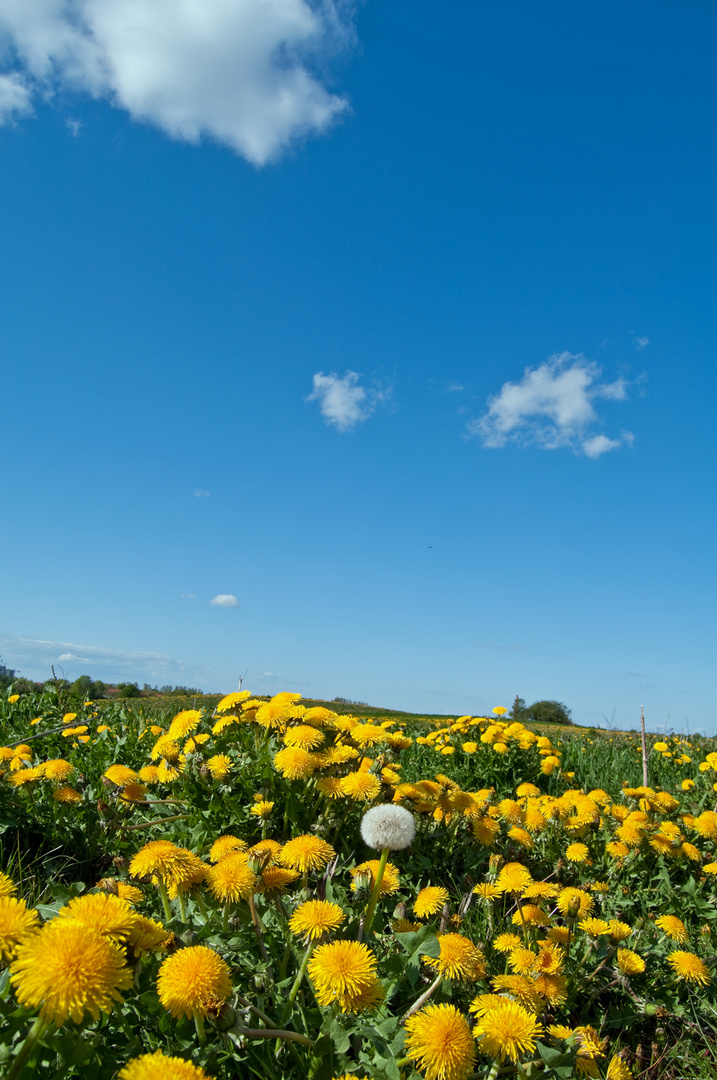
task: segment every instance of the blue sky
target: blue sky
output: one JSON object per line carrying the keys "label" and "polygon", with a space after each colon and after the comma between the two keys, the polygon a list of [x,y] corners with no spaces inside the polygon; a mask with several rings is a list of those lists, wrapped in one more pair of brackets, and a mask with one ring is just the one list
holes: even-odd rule
{"label": "blue sky", "polygon": [[422,711],[479,713],[514,699],[560,698],[579,722],[634,727],[644,704],[649,727],[717,731],[714,696],[715,163],[714,4],[694,3],[688,17],[668,2],[449,4],[414,2],[309,5],[303,0],[206,0],[201,8],[175,0],[149,5],[143,0],[0,0],[0,355],[3,375],[0,656],[28,677],[47,678],[52,662],[69,674],[233,690],[240,675],[254,692],[294,691]]}

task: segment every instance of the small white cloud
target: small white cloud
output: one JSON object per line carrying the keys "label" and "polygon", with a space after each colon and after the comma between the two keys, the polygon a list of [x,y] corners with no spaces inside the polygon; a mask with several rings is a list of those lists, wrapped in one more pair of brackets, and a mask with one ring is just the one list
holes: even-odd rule
{"label": "small white cloud", "polygon": [[644,349],[649,343],[650,339],[646,337],[640,337],[636,339],[636,346],[638,350]]}
{"label": "small white cloud", "polygon": [[582,448],[585,455],[592,459],[597,459],[603,454],[612,450],[618,449],[621,445],[621,440],[611,439],[603,434],[599,434],[582,442]]}
{"label": "small white cloud", "polygon": [[91,659],[69,652],[60,654],[57,658],[57,662],[66,662],[75,661],[83,663],[89,663]]}
{"label": "small white cloud", "polygon": [[165,0],[1,0],[0,15],[5,57],[14,56],[14,69],[1,77],[6,113],[32,112],[31,94],[43,100],[63,91],[86,93],[127,111],[134,120],[154,125],[175,139],[195,144],[207,137],[231,148],[258,166],[277,156],[295,139],[324,131],[349,107],[345,99],[328,91],[320,74],[333,54],[353,43],[352,3],[339,0]]}
{"label": "small white cloud", "polygon": [[367,389],[359,384],[360,374],[348,370],[342,377],[333,372],[326,374],[319,372],[313,375],[313,392],[305,399],[307,402],[318,401],[321,413],[326,423],[343,432],[350,430],[370,417],[378,404],[388,400],[389,391],[379,388]]}
{"label": "small white cloud", "polygon": [[199,498],[206,497],[211,497],[210,492],[206,490],[200,489],[194,489],[193,493],[195,497]]}
{"label": "small white cloud", "polygon": [[81,120],[70,118],[66,118],[65,125],[73,137],[78,137],[80,130],[83,126]]}
{"label": "small white cloud", "polygon": [[589,435],[589,428],[599,420],[593,404],[594,400],[621,401],[627,398],[627,383],[623,378],[610,383],[600,383],[601,368],[583,356],[565,352],[553,356],[537,368],[527,368],[520,382],[506,382],[498,394],[489,400],[486,414],[468,424],[468,434],[479,438],[486,448],[500,448],[511,442],[523,445],[536,445],[544,449],[570,448],[594,458],[631,440],[631,433],[623,433],[620,440],[612,440],[603,434]]}
{"label": "small white cloud", "polygon": [[196,594],[180,594],[180,598],[185,599],[196,599]]}
{"label": "small white cloud", "polygon": [[228,608],[237,608],[240,606],[236,597],[231,594],[219,594],[210,601],[210,605]]}
{"label": "small white cloud", "polygon": [[31,92],[18,72],[12,72],[7,74],[0,74],[0,125],[13,121],[19,117],[33,113]]}

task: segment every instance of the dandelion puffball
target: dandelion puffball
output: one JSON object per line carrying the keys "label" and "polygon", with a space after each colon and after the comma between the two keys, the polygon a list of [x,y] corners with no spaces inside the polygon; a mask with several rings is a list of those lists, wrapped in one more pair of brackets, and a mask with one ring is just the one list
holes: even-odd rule
{"label": "dandelion puffball", "polygon": [[364,841],[371,848],[382,850],[387,848],[391,850],[400,850],[409,846],[414,838],[416,829],[413,815],[405,808],[395,804],[382,804],[369,809],[363,817],[361,824],[361,834]]}

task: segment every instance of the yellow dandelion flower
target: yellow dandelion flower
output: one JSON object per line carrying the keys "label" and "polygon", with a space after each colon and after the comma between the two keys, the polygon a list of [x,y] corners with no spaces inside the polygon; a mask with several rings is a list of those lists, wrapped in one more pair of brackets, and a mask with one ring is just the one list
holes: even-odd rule
{"label": "yellow dandelion flower", "polygon": [[[380,895],[390,895],[396,892],[400,885],[400,879],[397,867],[389,861],[386,865],[380,889]],[[380,860],[369,860],[350,870],[354,880],[351,886],[352,891],[356,891],[356,886],[355,882],[356,876],[367,872],[370,876],[369,888],[373,888],[375,882]]]}
{"label": "yellow dandelion flower", "polygon": [[308,940],[315,940],[338,928],[345,919],[345,914],[339,905],[325,901],[317,900],[304,902],[297,908],[289,921],[289,928],[295,935],[304,937]]}
{"label": "yellow dandelion flower", "polygon": [[212,949],[199,945],[181,949],[162,962],[157,979],[157,991],[161,1003],[173,1016],[204,1017],[229,997],[232,991],[231,972],[225,961]]}
{"label": "yellow dandelion flower", "polygon": [[322,1007],[337,1003],[342,1012],[349,1013],[359,1012],[381,1001],[382,993],[376,974],[376,957],[366,945],[352,941],[335,941],[317,947],[308,966],[308,972],[316,990],[317,999]]}
{"label": "yellow dandelion flower", "polygon": [[295,746],[307,750],[314,750],[324,743],[326,737],[324,733],[315,727],[308,725],[299,725],[287,728],[283,735],[283,741],[288,746]]}
{"label": "yellow dandelion flower", "polygon": [[279,852],[281,851],[282,845],[277,841],[271,839],[267,839],[258,842],[247,850],[247,855],[264,856],[268,854],[268,858],[267,865],[275,862]]}
{"label": "yellow dandelion flower", "polygon": [[425,955],[421,957],[427,965],[434,968],[439,974],[452,979],[464,979],[468,981],[474,981],[484,977],[486,972],[483,954],[480,948],[464,936],[455,933],[443,934],[439,937],[440,954],[438,958],[433,958]]}
{"label": "yellow dandelion flower", "polygon": [[547,931],[547,938],[552,941],[558,944],[565,945],[569,941],[570,935],[569,927],[557,926],[559,927],[553,927]]}
{"label": "yellow dandelion flower", "polygon": [[219,754],[208,759],[205,763],[214,780],[222,780],[228,775],[232,767],[231,759],[226,754]]}
{"label": "yellow dandelion flower", "polygon": [[445,888],[434,886],[431,886],[421,889],[414,903],[413,908],[415,914],[420,920],[428,916],[437,914],[441,911],[449,896],[448,892]]}
{"label": "yellow dandelion flower", "polygon": [[379,796],[381,789],[381,783],[378,777],[366,771],[349,772],[345,777],[341,779],[340,786],[342,794],[356,801],[365,802],[371,801]]}
{"label": "yellow dandelion flower", "polygon": [[126,966],[124,949],[94,928],[83,925],[70,918],[56,918],[47,923],[38,931],[19,943],[16,958],[9,971],[19,1004],[32,1008],[40,1007],[40,1016],[45,1021],[61,1025],[70,1017],[78,1024],[87,1012],[97,1021],[100,1011],[110,1012],[113,1001],[122,1001],[119,991],[132,986],[133,972]]}
{"label": "yellow dandelion flower", "polygon": [[394,920],[391,924],[392,929],[394,933],[404,933],[417,932],[423,928],[423,924],[403,918]]}
{"label": "yellow dandelion flower", "polygon": [[202,715],[201,710],[183,710],[174,717],[169,727],[166,737],[173,741],[185,738],[189,734],[194,731],[201,721]]}
{"label": "yellow dandelion flower", "polygon": [[491,981],[491,985],[496,992],[506,992],[516,999],[521,1006],[535,1013],[543,1010],[543,1002],[536,990],[536,983],[533,977],[516,974],[507,974],[494,977]]}
{"label": "yellow dandelion flower", "polygon": [[237,691],[229,694],[222,698],[216,708],[216,713],[223,713],[228,711],[237,705],[248,700],[251,696],[249,691]]}
{"label": "yellow dandelion flower", "polygon": [[655,925],[661,930],[670,938],[680,943],[686,943],[689,935],[683,922],[675,916],[669,915],[659,916],[655,921]]}
{"label": "yellow dandelion flower", "polygon": [[257,888],[257,891],[269,896],[285,892],[287,886],[295,881],[301,876],[298,871],[287,869],[282,867],[268,866],[262,871]]}
{"label": "yellow dandelion flower", "polygon": [[452,1004],[428,1006],[409,1018],[405,1023],[406,1037],[405,1043],[407,1056],[414,1061],[427,1080],[464,1080],[473,1071],[476,1059],[476,1049],[468,1021]]}
{"label": "yellow dandelion flower", "polygon": [[509,953],[508,960],[508,964],[513,971],[519,974],[527,974],[531,972],[539,955],[528,948],[517,946]]}
{"label": "yellow dandelion flower", "polygon": [[532,878],[530,873],[525,866],[519,863],[513,862],[504,865],[501,870],[495,884],[506,892],[515,893],[522,893],[525,888],[532,883]]}
{"label": "yellow dandelion flower", "polygon": [[34,909],[28,909],[24,899],[18,899],[5,895],[0,898],[0,958],[8,962],[12,959],[20,942],[37,928],[39,924],[39,915]]}
{"label": "yellow dandelion flower", "polygon": [[316,790],[329,799],[339,799],[344,797],[344,792],[342,788],[342,778],[338,777],[322,777],[317,781]]}
{"label": "yellow dandelion flower", "polygon": [[60,802],[73,804],[82,801],[82,794],[72,787],[63,785],[55,790],[52,797],[55,801]]}
{"label": "yellow dandelion flower", "polygon": [[500,833],[500,827],[499,823],[488,816],[480,817],[473,821],[472,826],[473,835],[484,847],[489,847],[495,844]]}
{"label": "yellow dandelion flower", "polygon": [[564,954],[561,948],[555,942],[541,942],[538,955],[533,965],[533,972],[537,974],[544,974],[546,975],[559,973],[562,969],[564,961]]}
{"label": "yellow dandelion flower", "polygon": [[138,776],[141,781],[146,784],[155,784],[159,782],[159,771],[157,766],[150,765],[144,767],[139,770]]}
{"label": "yellow dandelion flower", "polygon": [[587,917],[578,923],[579,928],[592,937],[607,936],[611,936],[611,928],[609,922],[599,918],[593,917]]}
{"label": "yellow dandelion flower", "polygon": [[17,886],[9,876],[0,870],[0,898],[4,897],[11,896],[17,891]]}
{"label": "yellow dandelion flower", "polygon": [[[567,980],[565,976],[559,973],[539,974],[534,980],[533,986],[535,991],[553,1008],[563,1003],[567,998]],[[535,1010],[542,1011],[542,1006]]]}
{"label": "yellow dandelion flower", "polygon": [[149,841],[131,860],[128,873],[133,877],[151,876],[153,883],[162,882],[170,891],[170,896],[177,887],[190,886],[203,878],[207,868],[190,850],[176,846],[168,840]]}
{"label": "yellow dandelion flower", "polygon": [[563,916],[578,917],[585,917],[591,913],[594,907],[594,899],[585,891],[577,888],[569,887],[562,889],[557,898],[557,905],[560,911]]}
{"label": "yellow dandelion flower", "polygon": [[642,974],[645,970],[645,960],[632,950],[625,948],[620,948],[617,952],[617,960],[618,966],[623,973],[627,975],[633,975]]}
{"label": "yellow dandelion flower", "polygon": [[46,778],[55,781],[62,781],[67,779],[74,770],[74,766],[69,762],[61,758],[46,761],[42,766],[43,773]]}
{"label": "yellow dandelion flower", "polygon": [[625,858],[629,853],[629,848],[624,842],[618,841],[611,841],[606,844],[605,850],[607,854],[614,858],[619,859]]}
{"label": "yellow dandelion flower", "polygon": [[611,943],[615,944],[627,938],[632,933],[632,929],[628,924],[612,918],[608,923],[610,932]]}
{"label": "yellow dandelion flower", "polygon": [[526,903],[522,903],[518,911],[515,912],[511,920],[513,924],[518,925],[525,923],[538,926],[545,926],[549,924],[549,916],[537,905]]}
{"label": "yellow dandelion flower", "polygon": [[161,924],[154,920],[138,915],[127,940],[127,944],[132,950],[135,957],[141,957],[147,952],[161,951],[167,948],[173,939],[173,934],[165,929]]}
{"label": "yellow dandelion flower", "polygon": [[694,982],[704,986],[708,985],[711,980],[709,970],[700,958],[691,952],[677,950],[669,954],[667,958],[677,977],[688,982]]}
{"label": "yellow dandelion flower", "polygon": [[84,896],[75,897],[59,911],[59,917],[71,918],[85,926],[91,927],[103,934],[118,941],[124,941],[130,934],[133,926],[139,917],[127,901],[111,893],[90,893]]}
{"label": "yellow dandelion flower", "polygon": [[614,1055],[609,1062],[606,1074],[606,1080],[633,1080],[633,1074],[631,1070],[619,1056]]}
{"label": "yellow dandelion flower", "polygon": [[42,778],[42,765],[33,767],[19,768],[9,776],[9,783],[15,787],[23,786],[24,784],[33,782]]}
{"label": "yellow dandelion flower", "polygon": [[529,900],[530,899],[553,898],[561,891],[559,886],[549,882],[535,882],[523,890],[523,899]]}
{"label": "yellow dandelion flower", "polygon": [[130,768],[122,764],[113,764],[104,772],[104,776],[115,784],[122,786],[131,783],[136,783],[139,778],[136,772]]}
{"label": "yellow dandelion flower", "polygon": [[584,863],[589,861],[589,848],[583,843],[576,842],[569,845],[566,850],[566,857],[570,862],[579,863]]}
{"label": "yellow dandelion flower", "polygon": [[478,1020],[474,1033],[479,1041],[479,1048],[481,1052],[503,1061],[506,1057],[516,1063],[523,1055],[534,1052],[536,1039],[542,1034],[543,1029],[536,1017],[517,1003],[507,1000],[505,1002],[490,1009]]}
{"label": "yellow dandelion flower", "polygon": [[220,837],[213,843],[209,853],[209,858],[212,863],[216,863],[228,852],[232,850],[245,850],[247,845],[244,841],[230,834],[227,834]]}
{"label": "yellow dandelion flower", "polygon": [[521,944],[521,939],[519,935],[512,933],[502,933],[493,939],[492,945],[495,950],[502,953],[508,953]]}
{"label": "yellow dandelion flower", "polygon": [[213,1080],[202,1068],[182,1058],[166,1056],[160,1050],[129,1060],[117,1075],[117,1080]]}
{"label": "yellow dandelion flower", "polygon": [[482,883],[474,887],[473,892],[483,900],[488,902],[493,900],[502,895],[502,889],[498,888],[496,885],[488,883]]}
{"label": "yellow dandelion flower", "polygon": [[303,872],[321,870],[333,859],[336,853],[332,846],[319,837],[307,834],[295,838],[287,842],[283,847],[277,857],[279,861],[283,866]]}
{"label": "yellow dandelion flower", "polygon": [[271,814],[275,805],[274,801],[262,800],[254,803],[250,810],[250,813],[262,819],[268,818]]}
{"label": "yellow dandelion flower", "polygon": [[319,763],[315,755],[299,747],[288,746],[277,752],[274,758],[274,767],[287,779],[304,779],[310,777],[316,769]]}
{"label": "yellow dandelion flower", "polygon": [[257,879],[248,865],[247,856],[245,852],[234,850],[224,855],[207,873],[207,884],[211,893],[218,899],[226,903],[236,903],[251,896],[257,884]]}

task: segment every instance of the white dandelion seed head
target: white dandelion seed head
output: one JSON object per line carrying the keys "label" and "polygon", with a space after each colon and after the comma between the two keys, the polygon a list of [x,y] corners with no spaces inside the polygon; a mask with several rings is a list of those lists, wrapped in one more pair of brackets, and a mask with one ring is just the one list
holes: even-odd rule
{"label": "white dandelion seed head", "polygon": [[413,814],[404,807],[394,804],[382,804],[369,809],[361,820],[361,834],[364,841],[370,848],[379,849],[401,850],[409,846],[414,839],[416,828]]}

